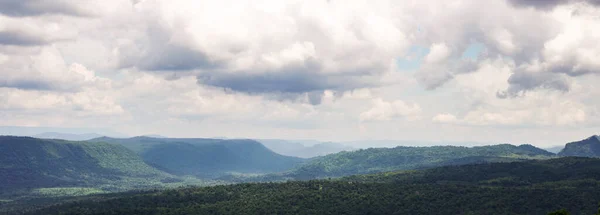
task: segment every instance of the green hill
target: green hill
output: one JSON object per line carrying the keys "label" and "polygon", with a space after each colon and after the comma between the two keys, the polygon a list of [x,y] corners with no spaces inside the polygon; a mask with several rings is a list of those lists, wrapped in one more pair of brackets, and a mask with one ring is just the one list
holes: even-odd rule
{"label": "green hill", "polygon": [[285,175],[289,177],[299,179],[307,179],[345,176],[349,175],[374,173],[388,171],[417,169],[449,165],[456,165],[474,163],[503,162],[516,161],[527,159],[547,159],[555,156],[554,154],[530,145],[523,145],[517,146],[506,144],[476,147],[443,146],[423,147],[411,147],[377,148],[363,149],[350,152],[342,152],[313,159],[308,163],[293,171]]}
{"label": "green hill", "polygon": [[0,136],[0,196],[9,193],[20,191],[29,191],[41,188],[76,187],[98,188],[104,191],[119,190],[125,186],[129,188],[135,188],[150,186],[158,181],[170,178],[171,176],[152,167],[143,162],[135,153],[122,146],[113,144],[103,143],[79,142],[59,140],[39,139],[27,137]]}
{"label": "green hill", "polygon": [[114,143],[118,143],[136,152],[148,163],[160,169],[174,174],[183,175],[192,175],[204,178],[210,178],[217,177],[228,174],[239,173],[249,174],[270,173],[284,171],[291,169],[302,163],[305,159],[281,155],[273,152],[260,143],[253,140],[241,139],[228,140],[216,139],[186,138],[161,138],[139,137],[124,139],[119,139],[103,137],[91,141],[97,141]]}
{"label": "green hill", "polygon": [[558,154],[561,156],[567,156],[590,157],[600,157],[600,137],[595,135],[586,139],[579,141],[568,143],[566,144],[565,148],[561,150]]}
{"label": "green hill", "polygon": [[540,215],[565,208],[573,214],[594,214],[600,199],[600,160],[589,158],[569,158],[507,163],[474,164],[470,165],[443,167],[425,170],[393,172],[343,178],[336,180],[319,180],[278,183],[257,183],[171,190],[158,192],[134,193],[97,197],[92,200],[60,205],[33,212],[32,214],[525,214]]}

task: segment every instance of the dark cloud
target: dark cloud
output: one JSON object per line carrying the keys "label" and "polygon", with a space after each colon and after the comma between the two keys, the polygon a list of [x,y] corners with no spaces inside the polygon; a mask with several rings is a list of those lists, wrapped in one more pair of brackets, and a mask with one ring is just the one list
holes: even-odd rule
{"label": "dark cloud", "polygon": [[0,44],[4,45],[27,46],[35,46],[44,45],[50,42],[51,42],[42,37],[24,32],[12,31],[13,32],[7,31],[0,31]]}
{"label": "dark cloud", "polygon": [[461,74],[470,73],[476,71],[478,67],[478,63],[473,60],[466,60],[457,60],[457,62],[445,62],[437,64],[429,65],[423,65],[415,75],[415,77],[420,84],[424,86],[428,90],[433,90],[443,85],[452,79],[457,75]]}
{"label": "dark cloud", "polygon": [[593,5],[600,5],[600,0],[508,0],[510,3],[516,6],[521,7],[532,7],[540,9],[551,9],[559,5],[565,4],[582,2],[586,2]]}
{"label": "dark cloud", "polygon": [[558,74],[546,72],[525,72],[519,71],[513,74],[508,78],[509,88],[506,90],[497,92],[497,98],[509,98],[521,96],[525,94],[526,92],[537,89],[551,89],[566,92],[570,90],[570,85],[564,76]]}
{"label": "dark cloud", "polygon": [[63,0],[0,0],[0,14],[16,17],[35,16],[51,14],[59,14],[75,16],[87,16],[92,15],[84,10],[85,4],[86,4],[84,0],[78,1],[74,1],[70,2]]}
{"label": "dark cloud", "polygon": [[329,76],[325,74],[320,74],[303,71],[278,71],[259,74],[233,74],[223,73],[201,74],[197,78],[199,84],[221,87],[241,92],[254,93],[282,92],[291,93],[301,93],[327,89],[336,90],[348,90],[356,88],[368,87],[375,84],[369,84],[367,80],[360,80],[362,77],[344,76]]}
{"label": "dark cloud", "polygon": [[147,37],[141,38],[147,41],[142,41],[138,44],[132,44],[125,46],[119,48],[120,58],[120,67],[123,68],[135,67],[141,70],[158,72],[163,71],[186,71],[200,69],[214,69],[221,66],[220,62],[212,61],[209,56],[204,53],[200,50],[194,49],[191,45],[179,44],[171,42],[171,37],[177,31],[164,26],[157,25],[151,26],[147,29]]}
{"label": "dark cloud", "polygon": [[74,91],[75,89],[68,86],[61,85],[57,85],[45,80],[0,80],[0,87],[13,88],[25,90],[29,90],[50,91]]}
{"label": "dark cloud", "polygon": [[322,68],[318,62],[308,62],[302,65],[291,66],[280,70],[263,72],[251,71],[225,72],[209,72],[203,73],[197,76],[197,80],[198,84],[216,87],[224,88],[229,90],[251,94],[266,94],[278,100],[295,100],[300,96],[307,95],[310,103],[315,104],[319,104],[324,90],[346,91],[358,88],[371,87],[380,85],[379,79],[376,76],[358,72],[347,74],[332,74],[321,72]]}
{"label": "dark cloud", "polygon": [[148,54],[138,61],[137,68],[149,71],[183,71],[197,69],[212,69],[218,67],[218,64],[210,61],[208,56],[201,52],[185,47],[174,45],[163,44],[163,47],[157,47],[157,51]]}

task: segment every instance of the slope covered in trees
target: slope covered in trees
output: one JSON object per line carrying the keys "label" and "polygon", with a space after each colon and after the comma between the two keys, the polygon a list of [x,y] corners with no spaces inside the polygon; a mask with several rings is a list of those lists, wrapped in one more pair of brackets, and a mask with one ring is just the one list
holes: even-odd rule
{"label": "slope covered in trees", "polygon": [[21,190],[28,190],[38,188],[67,187],[98,187],[105,186],[104,189],[110,189],[118,184],[128,184],[134,186],[142,186],[147,183],[151,183],[172,177],[148,165],[140,159],[138,155],[122,146],[113,144],[39,139],[26,137],[0,136],[0,191],[0,195]]}
{"label": "slope covered in trees", "polygon": [[560,156],[567,156],[590,157],[600,157],[600,136],[595,135],[586,139],[579,141],[567,143],[564,149],[562,149],[559,153]]}
{"label": "slope covered in trees", "polygon": [[190,188],[155,192],[123,194],[122,199],[115,196],[107,196],[88,201],[64,204],[37,211],[31,214],[534,214],[547,214],[564,208],[574,214],[592,214],[596,212],[597,204],[600,199],[600,160],[588,158],[560,158],[549,160],[442,167],[427,170],[391,172],[362,176],[355,176],[334,180],[317,180],[297,182],[244,184],[198,188]]}
{"label": "slope covered in trees", "polygon": [[506,144],[476,147],[439,146],[427,147],[411,147],[377,148],[363,149],[350,152],[342,152],[321,157],[315,158],[308,163],[293,171],[286,174],[286,176],[297,179],[307,179],[329,177],[335,177],[359,174],[364,174],[388,171],[416,169],[450,165],[456,165],[474,163],[503,162],[524,160],[525,159],[547,159],[555,156],[554,154],[530,145],[523,145],[517,146]]}
{"label": "slope covered in trees", "polygon": [[91,141],[102,142],[118,143],[136,152],[148,163],[162,170],[179,175],[192,175],[204,178],[211,178],[220,176],[231,173],[270,173],[283,171],[291,169],[302,163],[304,160],[300,158],[285,156],[275,153],[264,146],[260,143],[253,140],[241,139],[224,140],[220,139],[182,138],[161,138],[139,137],[124,139],[119,139],[103,137]]}

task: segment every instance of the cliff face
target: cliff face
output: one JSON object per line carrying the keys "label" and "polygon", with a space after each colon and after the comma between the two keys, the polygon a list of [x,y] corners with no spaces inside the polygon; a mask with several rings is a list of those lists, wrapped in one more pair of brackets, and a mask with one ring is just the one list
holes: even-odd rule
{"label": "cliff face", "polygon": [[600,136],[595,135],[580,141],[568,143],[565,147],[559,154],[561,156],[566,156],[589,157],[600,157]]}

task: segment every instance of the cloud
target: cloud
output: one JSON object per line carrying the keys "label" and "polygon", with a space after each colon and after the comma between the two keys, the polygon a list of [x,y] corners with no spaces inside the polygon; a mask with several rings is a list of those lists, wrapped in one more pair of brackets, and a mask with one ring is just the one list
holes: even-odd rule
{"label": "cloud", "polygon": [[78,116],[101,115],[118,115],[124,113],[124,109],[109,97],[102,96],[97,92],[89,91],[77,93],[61,93],[37,91],[30,91],[7,88],[0,88],[0,100],[1,101],[0,109],[7,111],[34,112],[40,113],[55,112],[59,113],[68,112],[73,112]]}
{"label": "cloud", "polygon": [[446,114],[439,114],[433,117],[432,120],[433,122],[446,123],[453,123],[457,121],[457,117],[451,114],[444,113]]}
{"label": "cloud", "polygon": [[[288,138],[372,138],[391,134],[390,138],[421,138],[435,136],[442,138],[493,138],[500,140],[522,127],[540,134],[561,130],[566,137],[575,133],[564,127],[581,126],[577,134],[592,130],[599,113],[597,106],[599,73],[599,8],[588,3],[549,1],[544,2],[496,0],[405,1],[321,0],[260,1],[120,0],[94,1],[4,1],[0,0],[0,78],[0,122],[31,125],[115,126],[125,132],[193,136],[253,136],[279,135]],[[401,70],[399,59],[410,55],[409,50],[425,50],[413,61],[415,70]],[[446,123],[442,131],[427,129],[439,123]],[[501,132],[489,128],[502,127]]]}
{"label": "cloud", "polygon": [[598,0],[509,0],[513,5],[523,7],[532,7],[547,10],[547,9],[551,9],[557,6],[565,4],[578,3],[584,2],[595,5],[600,5],[600,1]]}
{"label": "cloud", "polygon": [[179,73],[178,76],[197,75],[198,84],[229,89],[238,92],[253,94],[293,95],[297,97],[307,93],[315,95],[326,90],[346,91],[354,89],[383,85],[382,77],[393,70],[393,61],[407,49],[408,42],[402,28],[391,19],[393,12],[388,4],[347,4],[339,2],[309,1],[291,4],[269,1],[264,4],[242,4],[229,10],[221,10],[227,3],[213,2],[176,1],[168,4],[160,1],[145,1],[136,3],[135,16],[140,17],[138,22],[130,23],[134,29],[141,29],[123,40],[117,49],[120,68],[135,68],[144,71],[166,74]]}
{"label": "cloud", "polygon": [[507,90],[497,92],[497,98],[504,98],[522,96],[528,91],[539,89],[548,89],[557,90],[563,92],[569,91],[570,87],[570,83],[565,77],[558,74],[549,73],[541,71],[528,71],[519,67],[516,72],[511,75],[508,80],[509,86]]}
{"label": "cloud", "polygon": [[372,108],[360,114],[360,121],[387,121],[399,118],[406,117],[415,117],[421,113],[421,109],[418,104],[408,104],[401,100],[397,100],[389,102],[379,98],[377,99],[373,99],[373,104]]}
{"label": "cloud", "polygon": [[419,70],[415,75],[416,79],[429,90],[435,89],[441,86],[450,80],[456,75],[464,73],[468,73],[476,70],[478,65],[476,61],[468,59],[460,59],[455,56],[452,56],[452,51],[445,43],[433,43],[428,54],[424,58],[423,64]]}
{"label": "cloud", "polygon": [[0,65],[3,69],[0,72],[0,87],[13,88],[28,90],[37,90],[54,91],[75,92],[80,91],[84,88],[88,87],[99,88],[106,88],[110,86],[111,80],[109,79],[97,77],[94,72],[89,70],[82,65],[75,63],[69,65],[64,61],[57,49],[50,47],[46,47],[38,50],[37,52],[31,53],[8,55],[0,54],[0,58],[5,58],[0,61]]}
{"label": "cloud", "polygon": [[217,62],[212,62],[209,56],[193,44],[193,42],[185,41],[189,38],[183,38],[184,42],[176,38],[181,37],[190,37],[180,35],[185,33],[180,31],[181,26],[166,26],[160,22],[149,24],[141,37],[132,38],[127,42],[119,46],[117,50],[117,57],[119,60],[118,68],[125,68],[134,67],[141,70],[153,72],[176,71],[188,71],[198,69],[205,69],[216,68],[219,66]]}
{"label": "cloud", "polygon": [[78,1],[62,0],[2,0],[0,3],[0,14],[16,17],[35,16],[45,15],[52,14],[58,14],[76,16],[88,16],[92,14],[86,8],[85,10],[86,6],[92,6],[89,4],[94,2],[93,1],[85,0]]}
{"label": "cloud", "polygon": [[59,24],[38,19],[26,18],[13,18],[0,16],[0,45],[23,46],[40,46],[66,40],[74,37],[78,33],[71,28],[67,28]]}
{"label": "cloud", "polygon": [[487,111],[480,109],[469,112],[463,119],[464,124],[472,125],[519,126],[575,126],[584,123],[587,119],[586,109],[583,105],[569,101],[564,101],[544,105],[537,108],[532,108],[513,110],[508,109],[492,111]]}

